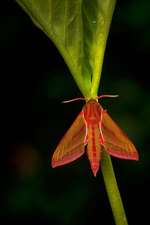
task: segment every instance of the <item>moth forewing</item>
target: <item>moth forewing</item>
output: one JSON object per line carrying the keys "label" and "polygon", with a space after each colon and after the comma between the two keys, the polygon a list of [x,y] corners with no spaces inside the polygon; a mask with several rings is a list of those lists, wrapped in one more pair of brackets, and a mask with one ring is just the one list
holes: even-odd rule
{"label": "moth forewing", "polygon": [[84,152],[84,142],[86,131],[85,124],[83,118],[82,113],[80,113],[75,120],[71,126],[61,140],[56,149],[53,155],[51,164],[53,168],[59,166],[69,163],[80,157]]}

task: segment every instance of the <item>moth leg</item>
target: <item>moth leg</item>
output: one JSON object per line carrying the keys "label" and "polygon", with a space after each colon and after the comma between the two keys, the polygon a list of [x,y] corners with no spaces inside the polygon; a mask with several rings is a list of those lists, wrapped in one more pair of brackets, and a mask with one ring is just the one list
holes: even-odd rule
{"label": "moth leg", "polygon": [[88,135],[86,135],[84,139],[84,145],[87,145],[88,141]]}
{"label": "moth leg", "polygon": [[88,143],[88,129],[86,124],[86,131],[84,141],[84,145],[87,145]]}
{"label": "moth leg", "polygon": [[101,109],[101,113],[99,125],[100,135],[100,144],[103,145],[104,145],[105,139],[104,141],[104,137],[102,131],[102,124],[103,114],[104,112],[105,114],[106,110]]}
{"label": "moth leg", "polygon": [[81,114],[83,118],[85,125],[86,130],[84,140],[84,145],[87,145],[88,143],[88,130],[87,123],[84,117],[84,113],[85,112],[81,111]]}

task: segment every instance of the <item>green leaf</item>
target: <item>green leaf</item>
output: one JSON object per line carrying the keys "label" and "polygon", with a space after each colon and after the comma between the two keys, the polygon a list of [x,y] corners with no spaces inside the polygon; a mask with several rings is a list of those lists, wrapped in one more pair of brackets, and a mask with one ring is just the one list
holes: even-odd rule
{"label": "green leaf", "polygon": [[87,98],[94,97],[97,95],[99,84],[103,61],[104,52],[110,24],[115,3],[115,0],[17,0],[18,4],[25,10],[35,24],[37,26],[52,40],[60,52],[69,68],[71,73],[79,88],[83,94]]}

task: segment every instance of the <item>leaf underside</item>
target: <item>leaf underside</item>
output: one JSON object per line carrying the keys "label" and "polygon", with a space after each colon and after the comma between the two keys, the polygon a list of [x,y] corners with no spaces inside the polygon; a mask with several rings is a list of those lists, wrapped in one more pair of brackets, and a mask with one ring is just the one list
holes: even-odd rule
{"label": "leaf underside", "polygon": [[21,7],[25,10],[35,24],[37,26],[52,40],[62,55],[72,74],[78,86],[85,97],[90,97],[97,94],[102,66],[105,47],[110,24],[115,3],[115,0],[91,0],[93,1],[85,0],[35,0],[16,0]]}

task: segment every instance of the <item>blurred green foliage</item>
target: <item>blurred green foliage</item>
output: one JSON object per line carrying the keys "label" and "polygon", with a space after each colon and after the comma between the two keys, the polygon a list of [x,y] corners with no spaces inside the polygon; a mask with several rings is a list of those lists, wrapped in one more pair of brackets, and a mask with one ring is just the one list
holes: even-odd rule
{"label": "blurred green foliage", "polygon": [[[4,204],[1,202],[3,218],[6,223],[25,224],[29,223],[38,224],[90,224],[98,219],[103,224],[108,224],[112,221],[111,214],[100,171],[96,180],[94,179],[85,156],[68,166],[52,169],[50,165],[51,156],[59,140],[82,108],[82,103],[75,103],[65,105],[61,104],[62,100],[76,97],[81,95],[76,86],[63,60],[54,46],[42,32],[35,27],[27,16],[15,2],[6,1],[2,4],[0,45],[1,51],[1,95],[3,100],[1,104],[1,128],[3,132],[1,144],[1,158],[6,160],[1,182],[3,190]],[[102,100],[103,105],[111,115],[129,135],[139,150],[140,156],[140,162],[135,162],[113,159],[113,163],[130,224],[143,223],[149,219],[147,204],[149,193],[149,176],[150,164],[149,149],[150,105],[149,80],[148,73],[150,53],[150,44],[149,40],[150,34],[149,26],[150,20],[148,10],[150,6],[150,2],[145,0],[141,1],[118,1],[112,23],[106,51],[101,83],[100,93],[119,94],[119,99]]]}

